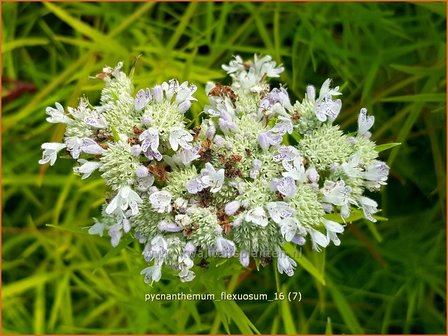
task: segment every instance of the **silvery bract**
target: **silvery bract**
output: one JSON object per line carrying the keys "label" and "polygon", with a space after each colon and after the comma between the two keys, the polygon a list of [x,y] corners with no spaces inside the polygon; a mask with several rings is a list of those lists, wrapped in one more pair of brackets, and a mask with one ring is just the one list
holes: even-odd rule
{"label": "silvery bract", "polygon": [[251,259],[272,256],[279,272],[292,277],[297,263],[282,250],[284,244],[302,245],[308,242],[317,252],[331,243],[339,245],[346,221],[355,210],[368,220],[376,222],[377,202],[365,195],[365,190],[376,191],[386,183],[390,167],[380,160],[370,133],[375,119],[362,107],[358,119],[358,131],[351,136],[344,134],[334,122],[342,108],[339,87],[333,88],[328,78],[318,91],[310,84],[302,101],[292,102],[285,87],[270,88],[268,81],[285,71],[270,56],[256,57],[253,62],[245,62],[237,55],[229,64],[223,66],[232,79],[231,86],[209,82],[205,90],[209,101],[203,108],[201,125],[192,125],[185,115],[195,101],[196,85],[171,80],[152,87],[135,90],[132,79],[121,70],[122,62],[114,68],[105,67],[99,77],[105,84],[98,106],[94,106],[82,97],[77,107],[64,107],[58,103],[46,109],[48,122],[65,124],[64,143],[44,143],[41,164],[54,164],[59,153],[69,154],[77,163],[73,171],[83,179],[100,174],[108,188],[101,221],[96,220],[89,233],[95,235],[109,234],[112,246],[117,246],[124,235],[129,233],[145,246],[142,255],[149,265],[141,272],[146,282],[159,281],[166,271],[176,272],[181,282],[192,281],[199,252],[208,253],[210,258],[237,258],[243,267],[250,267]]}

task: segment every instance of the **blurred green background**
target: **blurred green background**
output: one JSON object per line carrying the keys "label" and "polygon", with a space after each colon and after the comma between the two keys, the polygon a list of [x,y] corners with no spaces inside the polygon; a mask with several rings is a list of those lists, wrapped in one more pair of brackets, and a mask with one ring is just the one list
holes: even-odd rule
{"label": "blurred green background", "polygon": [[[446,3],[37,3],[3,3],[2,8],[2,131],[2,297],[3,333],[289,333],[446,333],[446,241],[445,222],[446,178],[445,174],[446,132]],[[104,64],[113,65],[123,59],[128,71],[136,55],[142,54],[136,69],[136,87],[150,86],[173,77],[198,84],[199,102],[193,110],[197,114],[206,100],[203,88],[207,80],[221,80],[225,74],[219,67],[237,53],[249,59],[254,53],[271,55],[287,69],[279,80],[286,83],[292,98],[302,99],[307,83],[319,86],[328,76],[343,89],[343,110],[337,121],[348,131],[354,130],[360,106],[366,106],[376,119],[372,137],[379,143],[400,142],[404,144],[381,154],[391,167],[389,185],[376,197],[387,220],[373,224],[363,220],[348,226],[340,247],[331,246],[320,254],[304,249],[303,266],[299,266],[294,277],[276,276],[272,265],[255,272],[242,272],[238,267],[198,269],[197,280],[186,285],[168,279],[149,287],[138,273],[145,266],[139,245],[133,242],[113,250],[108,239],[89,236],[85,230],[98,214],[104,191],[101,180],[82,181],[72,174],[72,160],[60,160],[50,169],[38,165],[41,143],[61,140],[64,128],[46,123],[45,107],[58,101],[65,105],[76,105],[78,96],[85,94],[95,101],[103,83],[88,78],[98,73]],[[275,301],[269,302],[245,301],[233,302],[189,301],[144,302],[144,293],[217,292],[222,290],[239,293],[302,292],[302,302]]]}

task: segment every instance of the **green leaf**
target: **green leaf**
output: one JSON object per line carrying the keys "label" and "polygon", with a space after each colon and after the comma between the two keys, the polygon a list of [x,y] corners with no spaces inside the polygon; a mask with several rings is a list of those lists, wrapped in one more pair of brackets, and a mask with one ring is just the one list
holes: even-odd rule
{"label": "green leaf", "polygon": [[325,285],[325,281],[324,276],[305,256],[301,254],[297,256],[297,249],[292,244],[288,243],[282,246],[283,250],[292,258],[303,268],[309,273],[318,281],[322,284]]}
{"label": "green leaf", "polygon": [[364,334],[364,331],[359,322],[357,318],[346,298],[339,290],[338,287],[329,281],[327,287],[340,314],[345,323],[346,327],[350,330],[351,333],[356,334]]}
{"label": "green leaf", "polygon": [[375,148],[375,149],[377,152],[381,152],[395,147],[401,145],[401,143],[388,143],[386,144],[377,145]]}

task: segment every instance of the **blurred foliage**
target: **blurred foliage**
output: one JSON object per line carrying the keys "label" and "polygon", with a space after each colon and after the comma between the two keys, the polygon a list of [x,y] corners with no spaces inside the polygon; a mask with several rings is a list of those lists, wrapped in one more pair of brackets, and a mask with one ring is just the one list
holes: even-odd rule
{"label": "blurred foliage", "polygon": [[[14,3],[2,3],[3,108],[2,113],[2,210],[2,297],[3,333],[271,333],[445,333],[446,283],[445,279],[446,121],[445,113],[446,91],[446,3],[440,3]],[[123,59],[128,70],[136,56],[142,54],[136,69],[137,87],[150,86],[173,77],[194,82],[201,88],[207,81],[225,76],[219,66],[237,53],[249,59],[254,53],[270,54],[287,68],[282,78],[293,98],[302,98],[307,83],[319,86],[328,76],[343,89],[343,111],[338,120],[346,130],[354,130],[359,108],[364,105],[375,115],[374,138],[378,143],[399,142],[403,145],[381,153],[391,167],[391,177],[379,200],[387,221],[372,223],[361,220],[349,225],[340,247],[329,247],[326,252],[316,253],[306,249],[294,278],[277,275],[272,265],[257,271],[244,271],[232,261],[223,271],[210,264],[207,269],[197,271],[198,277],[193,283],[185,285],[168,279],[149,287],[138,272],[145,267],[140,246],[129,239],[113,250],[108,239],[88,236],[86,229],[98,214],[105,187],[97,179],[82,181],[72,174],[71,160],[59,160],[51,170],[38,165],[41,143],[62,140],[63,128],[45,122],[45,107],[57,101],[73,106],[82,93],[96,100],[103,83],[88,78],[98,72],[104,64],[112,65]],[[274,301],[186,301],[144,302],[144,293],[219,292],[224,291],[241,293],[268,293],[272,298],[275,291],[301,291],[302,302]],[[206,96],[200,89],[194,114],[197,118]]]}

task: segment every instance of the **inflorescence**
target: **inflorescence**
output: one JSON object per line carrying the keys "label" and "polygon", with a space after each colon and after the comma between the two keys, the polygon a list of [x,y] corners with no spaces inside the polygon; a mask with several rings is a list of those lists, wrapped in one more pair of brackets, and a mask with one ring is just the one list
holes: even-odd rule
{"label": "inflorescence", "polygon": [[[46,109],[48,122],[66,124],[64,143],[43,143],[43,157],[38,163],[54,165],[60,151],[65,151],[79,163],[73,170],[84,180],[97,170],[109,189],[100,219],[89,230],[89,234],[108,234],[114,247],[118,245],[123,235],[131,233],[143,245],[143,258],[152,265],[142,270],[146,282],[160,280],[163,270],[174,269],[182,282],[194,280],[193,263],[199,252],[206,252],[209,257],[231,258],[238,256],[243,267],[248,267],[251,258],[277,257],[277,271],[292,276],[297,265],[281,248],[286,242],[303,246],[308,239],[317,252],[331,243],[340,244],[339,238],[353,209],[360,209],[367,220],[374,221],[378,203],[364,195],[366,190],[377,191],[387,181],[389,166],[380,161],[369,131],[375,121],[365,108],[360,109],[357,133],[345,134],[334,122],[340,112],[342,104],[338,87],[333,88],[329,79],[325,81],[317,94],[315,87],[308,86],[303,100],[292,103],[285,87],[269,88],[268,79],[280,76],[284,69],[267,56],[246,63],[238,56],[222,68],[233,78],[231,86],[209,82],[205,88],[210,102],[203,109],[204,117],[199,127],[188,127],[185,115],[195,100],[196,85],[173,80],[139,91],[135,94],[132,79],[121,70],[122,62],[114,68],[106,67],[97,77],[105,82],[99,106],[92,106],[86,98],[81,98],[77,107],[64,109],[59,103]],[[335,213],[341,217],[340,223],[330,219]]]}

